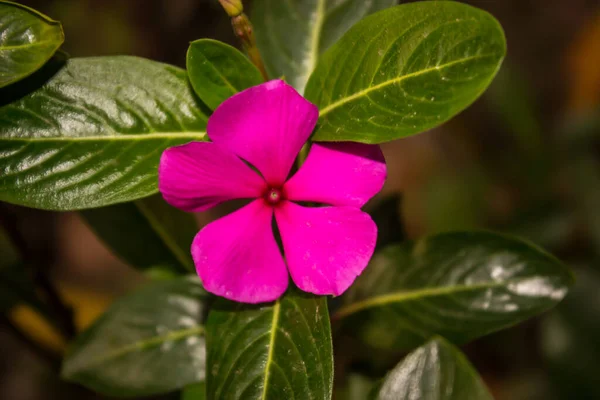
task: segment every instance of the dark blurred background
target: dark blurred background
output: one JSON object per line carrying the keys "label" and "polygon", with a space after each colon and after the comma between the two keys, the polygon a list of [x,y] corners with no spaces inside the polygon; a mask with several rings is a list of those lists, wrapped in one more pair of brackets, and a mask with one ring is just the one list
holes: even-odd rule
{"label": "dark blurred background", "polygon": [[[516,327],[478,340],[464,349],[498,400],[543,399],[600,399],[600,0],[475,0],[465,2],[491,12],[503,24],[508,42],[508,56],[500,73],[490,89],[477,103],[442,127],[423,134],[383,145],[390,175],[382,193],[367,208],[381,218],[381,233],[390,239],[399,239],[398,227],[410,238],[447,230],[486,228],[517,234],[543,246],[576,270],[577,284],[559,308]],[[207,37],[235,44],[228,19],[216,0],[31,0],[22,2],[62,22],[67,37],[63,49],[74,57],[119,54],[136,55],[184,67],[187,47],[191,40]],[[146,279],[116,258],[98,241],[76,213],[55,213],[2,205],[2,211],[25,236],[28,248],[49,267],[47,273],[74,309],[77,329],[84,329],[117,297]],[[33,333],[34,338],[23,338],[3,319],[0,323],[0,399],[20,400],[101,398],[85,390],[59,381],[53,367],[40,352],[33,352],[27,340],[33,339],[55,353],[64,351],[65,343],[43,320],[26,308],[17,307],[9,311],[18,328]],[[337,398],[364,399],[364,389],[377,372],[377,366],[365,366],[359,361],[351,365],[353,372],[339,386]],[[4,233],[0,232],[0,262],[8,264],[13,256]],[[197,217],[201,224],[211,220],[213,215],[205,213]],[[252,1],[244,1],[251,15]],[[176,394],[162,398],[178,398]]]}

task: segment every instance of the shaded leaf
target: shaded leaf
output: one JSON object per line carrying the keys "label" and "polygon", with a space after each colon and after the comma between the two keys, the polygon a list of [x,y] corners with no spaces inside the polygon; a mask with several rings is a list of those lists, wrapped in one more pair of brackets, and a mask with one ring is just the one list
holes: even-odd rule
{"label": "shaded leaf", "polygon": [[190,81],[196,93],[200,98],[210,109],[214,110],[225,100],[238,92],[253,86],[261,84],[263,80],[260,72],[240,51],[224,43],[209,39],[200,39],[191,43],[187,53],[187,69]]}
{"label": "shaded leaf", "polygon": [[293,290],[273,304],[257,306],[221,301],[210,310],[207,322],[207,344],[208,354],[207,399],[278,399],[330,399],[333,380],[333,360],[330,325],[326,298],[311,296]]}
{"label": "shaded leaf", "polygon": [[425,400],[494,400],[485,385],[473,367],[461,352],[453,346],[440,338],[431,341],[411,353],[388,374],[379,388],[373,394],[372,398],[378,400],[410,400],[414,399]]}
{"label": "shaded leaf", "polygon": [[[157,165],[162,151],[167,147],[192,141],[204,139],[207,117],[200,109],[187,80],[185,71],[171,66],[135,57],[116,56],[69,60],[42,88],[0,108],[0,200],[36,208],[59,210],[68,210],[98,207],[145,197],[157,192]],[[18,92],[19,83],[4,89]],[[5,98],[0,90],[0,98]]]}
{"label": "shaded leaf", "polygon": [[75,340],[65,359],[62,370],[63,378],[73,381],[106,395],[122,397],[142,396],[173,391],[205,379],[205,356],[204,327],[201,322],[204,309],[205,292],[196,277],[188,277],[151,283],[114,303],[104,315]]}
{"label": "shaded leaf", "polygon": [[10,266],[4,266],[0,267],[0,314],[9,310],[14,306],[20,304],[26,304],[31,306],[45,316],[52,315],[47,306],[41,302],[36,294],[36,289],[33,283],[33,279],[29,276],[25,267],[22,264],[18,263]]}
{"label": "shaded leaf", "polygon": [[396,4],[398,0],[290,0],[286,1],[272,0],[253,0],[252,20],[255,27],[258,46],[271,76],[276,77],[284,76],[289,83],[302,93],[309,77],[322,53],[334,43],[353,25],[369,14]]}
{"label": "shaded leaf", "polygon": [[42,67],[52,56],[64,41],[64,36],[61,24],[28,7],[12,2],[0,1],[0,88],[24,78]]}
{"label": "shaded leaf", "polygon": [[498,70],[506,51],[504,34],[498,22],[486,12],[454,1],[426,1],[402,5],[384,10],[366,18],[354,26],[331,48],[321,58],[307,85],[305,97],[320,108],[320,117],[314,140],[335,141],[349,140],[370,143],[385,142],[421,132],[443,123],[475,101],[488,86]]}
{"label": "shaded leaf", "polygon": [[370,344],[377,347],[407,349],[416,347],[434,335],[439,335],[457,343],[464,343],[476,338],[513,325],[547,310],[557,304],[565,295],[573,279],[568,269],[553,257],[537,248],[518,240],[486,232],[440,234],[416,242],[391,246],[378,253],[351,289],[343,296],[345,304],[334,317],[346,319],[348,326]]}
{"label": "shaded leaf", "polygon": [[182,392],[181,400],[206,400],[206,386],[205,382],[187,386]]}
{"label": "shaded leaf", "polygon": [[590,269],[582,269],[577,271],[576,283],[562,304],[542,321],[541,330],[541,348],[550,377],[555,398],[567,400],[571,399],[586,400],[600,399],[600,389],[597,380],[600,369],[597,361],[600,357],[600,274]]}
{"label": "shaded leaf", "polygon": [[159,265],[166,266],[178,271],[195,271],[190,252],[192,240],[198,231],[198,227],[192,214],[183,212],[167,204],[159,194],[140,200],[101,208],[81,211],[81,214],[92,229],[112,251],[129,264],[137,268],[146,269]]}

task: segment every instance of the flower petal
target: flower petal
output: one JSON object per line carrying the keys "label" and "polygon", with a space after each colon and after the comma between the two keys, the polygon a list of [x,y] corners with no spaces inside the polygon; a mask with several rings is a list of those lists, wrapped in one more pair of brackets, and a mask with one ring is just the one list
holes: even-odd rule
{"label": "flower petal", "polygon": [[254,171],[233,153],[214,143],[202,142],[192,142],[187,144],[170,148],[164,151],[161,157],[158,172],[158,184],[160,192],[168,203],[178,208],[191,212],[202,211],[224,201],[235,199],[260,197],[266,189],[266,184],[259,174]]}
{"label": "flower petal", "polygon": [[271,185],[282,185],[287,177],[298,152],[309,137],[318,119],[318,109],[300,95],[290,86],[281,80],[274,80],[245,90],[233,96],[221,104],[209,118],[207,132],[212,141],[230,150],[256,167]]}
{"label": "flower petal", "polygon": [[287,198],[291,200],[320,202],[336,206],[346,206],[361,207],[383,187],[387,173],[385,160],[379,146],[348,142],[339,142],[337,143],[314,143],[305,162],[294,176],[285,184],[284,188]]}
{"label": "flower petal", "polygon": [[319,295],[331,294],[338,295],[344,292],[367,265],[374,251],[377,233],[377,228],[369,215],[354,207],[335,207],[309,208],[287,201],[275,208],[275,215],[282,239],[287,265],[293,280],[300,289]]}
{"label": "flower petal", "polygon": [[258,199],[238,210],[205,226],[196,236],[192,245],[192,255],[199,275],[205,288],[212,293],[238,302],[255,303],[272,301],[280,297],[286,290],[288,283],[288,275],[283,259],[273,235],[272,225],[273,209],[266,205],[263,199]]}

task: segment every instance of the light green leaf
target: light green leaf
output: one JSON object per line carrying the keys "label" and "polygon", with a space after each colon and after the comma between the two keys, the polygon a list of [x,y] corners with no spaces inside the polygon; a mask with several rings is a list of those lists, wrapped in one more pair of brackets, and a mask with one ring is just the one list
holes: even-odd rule
{"label": "light green leaf", "polygon": [[52,56],[64,41],[64,36],[61,24],[28,7],[12,2],[0,1],[0,88],[22,79],[42,67]]}
{"label": "light green leaf", "polygon": [[203,381],[205,377],[205,352],[204,327],[201,322],[206,294],[196,276],[152,283],[121,299],[111,306],[108,311],[73,343],[65,359],[62,370],[62,378],[79,383],[91,389],[110,396],[127,397],[145,396],[177,390],[193,383]]}
{"label": "light green leaf", "polygon": [[[207,117],[201,110],[189,85],[185,71],[175,67],[135,57],[116,56],[69,60],[42,88],[0,108],[0,200],[36,208],[59,210],[72,210],[98,207],[145,197],[157,192],[157,164],[164,148],[196,140],[204,140]],[[0,98],[4,100],[17,96],[20,85],[12,85],[0,92]]]}
{"label": "light green leaf", "polygon": [[343,297],[345,305],[338,310],[334,318],[346,320],[347,327],[375,347],[409,349],[420,345],[434,335],[439,335],[456,343],[464,343],[476,338],[513,325],[543,312],[556,305],[565,295],[573,279],[568,269],[552,256],[533,246],[512,238],[485,232],[444,233],[412,243],[391,246],[378,253],[354,285]]}
{"label": "light green leaf", "polygon": [[192,214],[183,212],[167,204],[159,194],[138,201],[119,204],[101,208],[81,211],[81,214],[92,229],[108,246],[115,253],[125,261],[136,268],[145,269],[159,265],[166,266],[179,271],[194,271],[194,265],[190,253],[191,242],[198,231],[197,224]]}
{"label": "light green leaf", "polygon": [[255,28],[258,46],[271,76],[276,77],[284,76],[289,83],[302,93],[309,77],[323,52],[339,39],[349,28],[367,15],[395,4],[396,0],[253,0],[252,18]]}
{"label": "light green leaf", "polygon": [[243,54],[233,47],[218,41],[209,39],[201,39],[191,43],[187,53],[187,68],[190,81],[196,93],[205,104],[212,110],[216,109],[224,100],[245,89],[262,83],[263,79],[258,69]]}
{"label": "light green leaf", "polygon": [[414,399],[425,400],[494,400],[485,385],[473,367],[461,352],[456,347],[439,338],[431,341],[411,353],[388,374],[381,386],[371,398],[378,400],[410,400]]}
{"label": "light green leaf", "polygon": [[443,123],[471,104],[488,86],[498,70],[506,52],[506,45],[502,28],[492,16],[481,10],[453,1],[425,1],[402,5],[384,10],[366,18],[354,26],[331,48],[321,58],[307,85],[305,97],[320,108],[320,117],[314,140],[333,141],[349,140],[370,143],[385,142],[421,132]]}
{"label": "light green leaf", "polygon": [[294,398],[299,399],[330,399],[333,380],[333,360],[330,325],[326,298],[312,296],[293,290],[272,305],[252,306],[223,301],[217,304],[210,310],[207,322],[207,399],[277,400]]}

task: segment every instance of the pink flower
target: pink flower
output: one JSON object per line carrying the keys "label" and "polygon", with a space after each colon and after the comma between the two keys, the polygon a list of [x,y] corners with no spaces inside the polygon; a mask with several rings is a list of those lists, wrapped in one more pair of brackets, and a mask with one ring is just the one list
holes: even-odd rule
{"label": "pink flower", "polygon": [[[167,202],[174,206],[190,212],[202,211],[228,200],[248,198],[255,200],[240,209],[205,226],[194,239],[191,249],[197,271],[207,291],[232,300],[249,303],[273,301],[284,293],[288,285],[288,269],[295,284],[302,290],[321,295],[343,293],[367,265],[375,247],[377,228],[370,216],[359,209],[382,188],[386,175],[385,161],[378,146],[353,143],[314,143],[303,166],[291,178],[287,179],[296,157],[313,130],[318,118],[318,109],[281,80],[274,80],[238,93],[219,106],[208,121],[207,131],[212,142],[194,142],[167,149],[161,157],[159,168],[159,188]],[[273,233],[273,215],[280,232],[286,263],[279,249]],[[329,204],[324,207],[307,207],[297,203],[302,201]]]}

